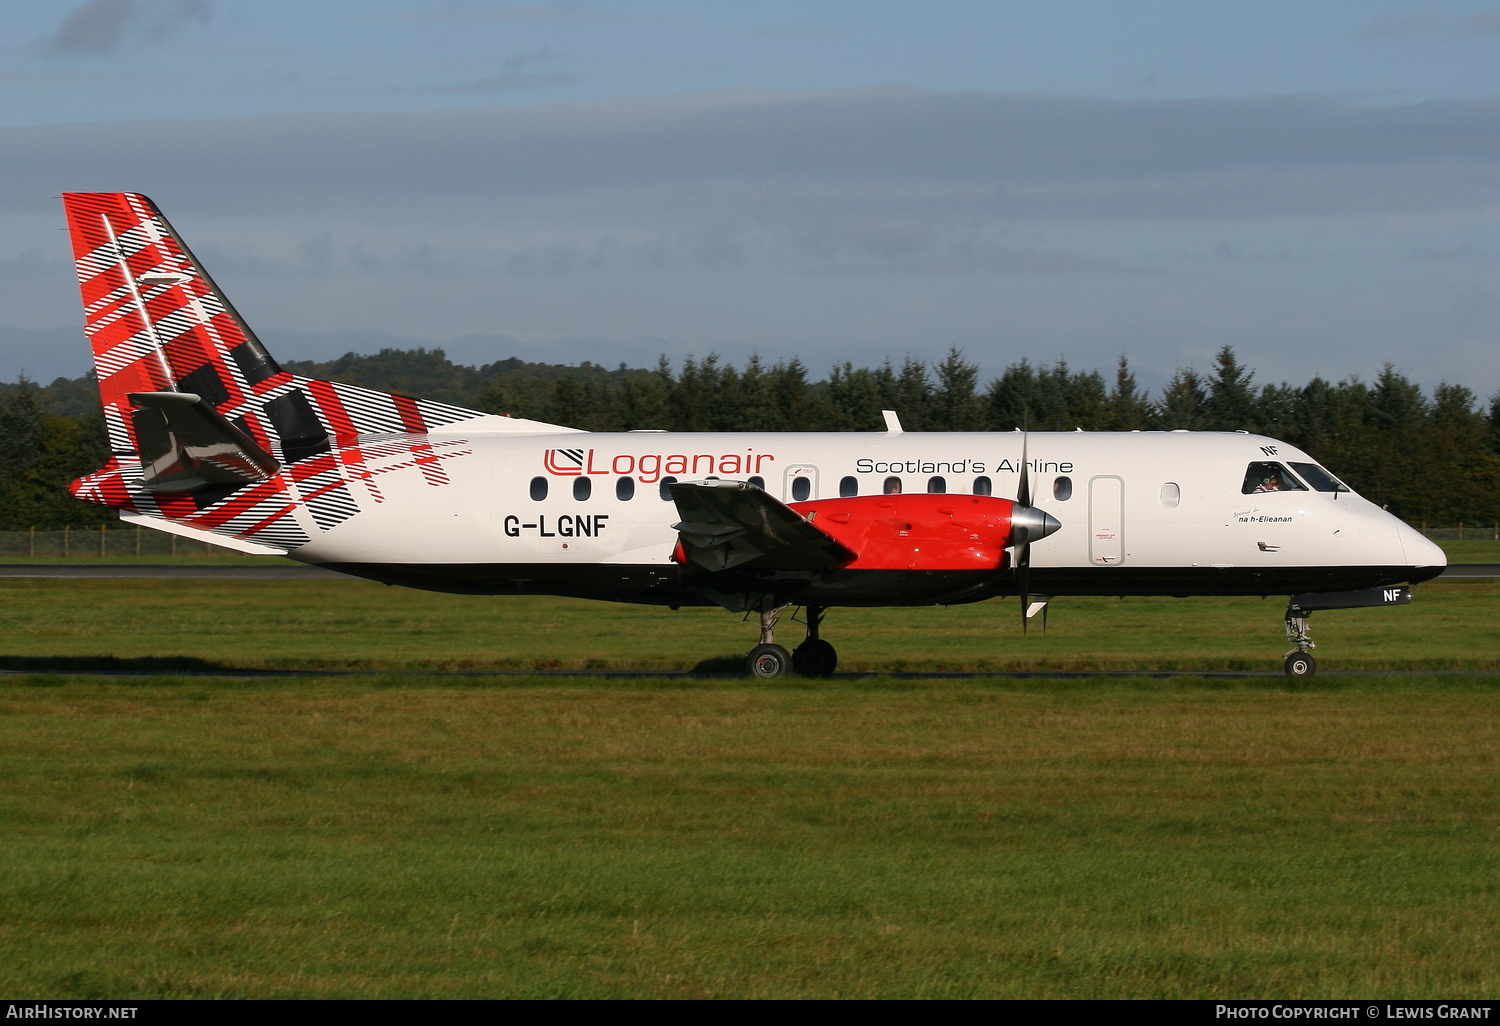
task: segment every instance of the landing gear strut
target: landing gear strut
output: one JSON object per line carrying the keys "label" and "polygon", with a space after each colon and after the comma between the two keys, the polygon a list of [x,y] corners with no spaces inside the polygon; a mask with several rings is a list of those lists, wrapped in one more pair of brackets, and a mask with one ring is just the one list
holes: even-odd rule
{"label": "landing gear strut", "polygon": [[792,652],[792,664],[797,673],[809,677],[830,677],[837,666],[837,654],[835,648],[828,642],[818,637],[819,627],[825,613],[825,607],[807,606],[805,610],[807,629],[806,640]]}
{"label": "landing gear strut", "polygon": [[773,678],[792,670],[806,677],[827,677],[832,675],[837,664],[837,653],[832,645],[818,636],[820,624],[826,612],[825,607],[806,606],[807,637],[791,654],[782,646],[775,643],[774,628],[778,620],[779,607],[767,605],[759,611],[760,643],[746,655],[746,669],[750,676],[760,678]]}
{"label": "landing gear strut", "polygon": [[773,678],[784,674],[792,665],[792,656],[785,648],[774,643],[774,628],[779,618],[777,614],[780,607],[768,605],[761,606],[760,615],[761,642],[746,655],[746,669],[750,676],[760,678]]}
{"label": "landing gear strut", "polygon": [[1284,664],[1284,671],[1288,677],[1296,679],[1314,676],[1316,669],[1316,662],[1309,652],[1315,645],[1310,639],[1308,622],[1311,611],[1294,606],[1289,606],[1285,619],[1287,640],[1294,644],[1295,648],[1285,653]]}

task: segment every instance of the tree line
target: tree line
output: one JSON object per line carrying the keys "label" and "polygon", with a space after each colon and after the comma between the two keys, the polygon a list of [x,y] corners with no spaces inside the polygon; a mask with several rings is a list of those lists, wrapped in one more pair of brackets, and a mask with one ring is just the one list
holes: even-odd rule
{"label": "tree line", "polygon": [[[1227,345],[1206,371],[1181,368],[1154,398],[1141,388],[1124,357],[1108,377],[1096,370],[1075,370],[1064,360],[1037,366],[1023,359],[981,388],[978,367],[956,349],[932,364],[912,358],[873,367],[838,366],[816,381],[799,358],[769,363],[753,356],[740,367],[712,355],[648,368],[554,365],[512,359],[476,367],[452,364],[441,349],[393,350],[285,365],[297,373],[595,431],[662,429],[677,431],[867,431],[883,429],[882,409],[895,409],[908,431],[1091,430],[1242,430],[1269,435],[1303,448],[1361,493],[1412,523],[1452,524],[1500,522],[1500,394],[1482,408],[1479,396],[1463,385],[1441,383],[1429,394],[1388,364],[1372,381],[1314,379],[1302,385],[1259,383]],[[114,513],[72,500],[66,483],[104,463],[107,452],[93,379],[88,376],[40,385],[25,380],[0,387],[0,529],[87,527],[114,519]]]}

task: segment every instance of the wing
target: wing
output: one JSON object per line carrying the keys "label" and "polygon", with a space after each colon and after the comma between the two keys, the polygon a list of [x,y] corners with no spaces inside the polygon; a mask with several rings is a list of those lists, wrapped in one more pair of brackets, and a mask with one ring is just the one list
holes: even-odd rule
{"label": "wing", "polygon": [[839,568],[855,560],[856,554],[797,513],[758,488],[742,482],[718,481],[702,483],[674,483],[669,487],[682,520],[675,525],[687,561],[714,572],[740,566],[772,570],[814,570]]}

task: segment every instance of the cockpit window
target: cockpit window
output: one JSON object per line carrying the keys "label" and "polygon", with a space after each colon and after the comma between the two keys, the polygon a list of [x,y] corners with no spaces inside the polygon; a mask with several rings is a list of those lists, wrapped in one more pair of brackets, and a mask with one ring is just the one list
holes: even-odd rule
{"label": "cockpit window", "polygon": [[1316,464],[1300,463],[1290,463],[1291,467],[1316,490],[1322,492],[1346,492],[1351,491],[1348,487],[1324,469]]}
{"label": "cockpit window", "polygon": [[1286,491],[1307,490],[1306,486],[1299,481],[1278,462],[1251,462],[1248,467],[1242,487],[1242,494],[1264,493]]}

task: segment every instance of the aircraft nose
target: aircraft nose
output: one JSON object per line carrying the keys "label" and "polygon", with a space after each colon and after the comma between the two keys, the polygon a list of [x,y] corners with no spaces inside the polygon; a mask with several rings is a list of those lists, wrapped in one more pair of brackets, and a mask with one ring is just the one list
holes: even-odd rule
{"label": "aircraft nose", "polygon": [[1048,536],[1061,528],[1062,524],[1055,518],[1044,511],[1032,506],[1024,506],[1017,504],[1013,509],[1011,518],[1013,531],[1013,543],[1020,544],[1034,542]]}
{"label": "aircraft nose", "polygon": [[1426,537],[1421,532],[1402,522],[1398,528],[1398,536],[1401,542],[1407,564],[1418,567],[1439,566],[1447,566],[1447,555],[1438,545]]}

